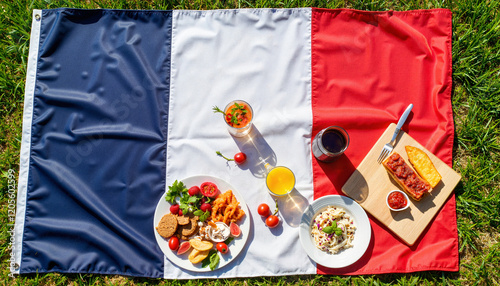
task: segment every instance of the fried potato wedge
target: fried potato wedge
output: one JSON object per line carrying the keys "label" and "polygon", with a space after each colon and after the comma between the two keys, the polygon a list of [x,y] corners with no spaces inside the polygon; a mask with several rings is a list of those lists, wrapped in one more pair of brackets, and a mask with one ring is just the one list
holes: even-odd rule
{"label": "fried potato wedge", "polygon": [[195,238],[192,239],[188,241],[190,242],[190,243],[193,248],[199,251],[207,251],[213,248],[213,243]]}
{"label": "fried potato wedge", "polygon": [[406,151],[410,162],[419,175],[423,178],[428,181],[432,188],[433,188],[439,183],[442,178],[427,154],[422,150],[416,147],[410,146],[405,146]]}
{"label": "fried potato wedge", "polygon": [[189,255],[188,257],[189,261],[193,264],[196,264],[202,262],[209,254],[209,250],[204,251],[196,250],[198,249],[193,249]]}

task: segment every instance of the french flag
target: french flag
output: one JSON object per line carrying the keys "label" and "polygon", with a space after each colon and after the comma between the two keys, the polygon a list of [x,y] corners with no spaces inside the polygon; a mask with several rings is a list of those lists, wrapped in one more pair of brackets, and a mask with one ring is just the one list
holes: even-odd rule
{"label": "french flag", "polygon": [[[358,262],[342,268],[326,268],[310,259],[299,241],[298,212],[286,217],[292,206],[280,201],[282,221],[276,229],[268,229],[256,210],[260,203],[275,204],[266,187],[261,162],[290,167],[296,175],[296,194],[306,203],[329,194],[343,194],[341,188],[389,124],[396,121],[410,102],[415,106],[405,131],[451,167],[454,129],[451,102],[451,12],[445,9],[372,12],[343,9],[298,8],[294,9],[249,9],[198,11],[86,10],[62,8],[50,10],[34,10],[26,81],[18,196],[11,269],[12,273],[92,273],[175,279],[320,274],[356,275],[434,270],[457,271],[459,258],[454,195],[450,197],[417,242],[409,247],[370,215],[371,235],[369,247]],[[245,247],[228,265],[209,272],[187,271],[166,258],[156,241],[153,220],[157,204],[173,181],[196,175],[215,176],[231,184],[242,196],[249,210],[247,217],[250,227]],[[319,163],[311,153],[311,141],[320,130],[331,125],[342,126],[350,135],[350,145],[340,160],[327,164]],[[253,107],[254,117],[251,137],[237,138],[229,134],[221,117],[212,111],[213,106],[223,107],[234,99],[246,100]],[[249,157],[244,165],[229,164],[215,154],[216,150],[229,155],[242,151]]]}

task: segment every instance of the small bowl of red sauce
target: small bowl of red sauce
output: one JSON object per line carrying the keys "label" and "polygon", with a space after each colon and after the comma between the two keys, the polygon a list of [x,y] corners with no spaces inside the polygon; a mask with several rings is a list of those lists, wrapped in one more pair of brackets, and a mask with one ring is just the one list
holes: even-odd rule
{"label": "small bowl of red sauce", "polygon": [[402,191],[398,190],[394,190],[390,192],[389,192],[386,199],[386,203],[389,208],[393,211],[402,211],[408,208],[409,206],[409,199],[407,195],[407,194]]}

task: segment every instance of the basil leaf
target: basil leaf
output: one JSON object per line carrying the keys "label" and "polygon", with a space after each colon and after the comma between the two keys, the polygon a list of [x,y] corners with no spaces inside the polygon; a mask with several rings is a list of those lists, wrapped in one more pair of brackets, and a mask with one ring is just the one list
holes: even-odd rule
{"label": "basil leaf", "polygon": [[328,234],[332,234],[334,232],[335,228],[332,226],[328,226],[326,227],[325,227],[321,230],[324,232]]}
{"label": "basil leaf", "polygon": [[200,199],[195,196],[191,196],[193,197],[189,197],[187,201],[189,203],[193,203],[193,204],[198,202],[199,200]]}
{"label": "basil leaf", "polygon": [[223,242],[227,245],[229,245],[234,239],[234,237],[230,237]]}
{"label": "basil leaf", "polygon": [[180,204],[180,208],[182,211],[182,212],[184,215],[189,213],[190,208],[189,205],[181,202]]}
{"label": "basil leaf", "polygon": [[219,263],[220,259],[218,252],[216,252],[210,256],[210,265],[209,263],[210,268],[212,271],[216,269]]}
{"label": "basil leaf", "polygon": [[202,262],[202,268],[204,268],[210,265],[211,261],[211,257],[215,254],[217,254],[217,253],[213,248],[212,250],[210,250],[209,254]]}
{"label": "basil leaf", "polygon": [[339,228],[338,227],[335,231],[335,233],[337,236],[341,236],[342,234],[342,230]]}
{"label": "basil leaf", "polygon": [[203,212],[200,210],[198,211],[202,213],[201,215],[197,215],[199,216],[199,220],[202,222],[204,222],[209,217],[211,213],[209,211]]}
{"label": "basil leaf", "polygon": [[217,267],[220,260],[220,258],[217,251],[213,249],[211,250],[210,250],[209,254],[202,262],[202,268],[207,268],[205,267],[209,266],[211,270],[215,270]]}

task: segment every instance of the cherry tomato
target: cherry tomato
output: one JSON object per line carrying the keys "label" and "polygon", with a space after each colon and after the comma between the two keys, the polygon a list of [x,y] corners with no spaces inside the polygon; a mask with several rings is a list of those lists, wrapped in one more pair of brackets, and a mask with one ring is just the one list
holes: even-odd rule
{"label": "cherry tomato", "polygon": [[277,199],[275,199],[276,207],[274,213],[266,218],[266,224],[269,228],[273,228],[277,226],[279,223],[279,218],[277,215],[279,208]]}
{"label": "cherry tomato", "polygon": [[246,161],[246,157],[247,158],[245,153],[241,152],[234,155],[234,161],[238,164],[242,164]]}
{"label": "cherry tomato", "polygon": [[225,254],[229,252],[229,249],[227,245],[223,242],[218,242],[216,246],[217,250],[223,254]]}
{"label": "cherry tomato", "polygon": [[201,184],[200,188],[203,195],[210,198],[214,198],[218,195],[219,191],[217,187],[214,183],[209,182],[205,182]]}
{"label": "cherry tomato", "polygon": [[212,209],[211,205],[208,203],[202,203],[200,207],[200,210],[204,212],[209,211],[213,210]]}
{"label": "cherry tomato", "polygon": [[200,192],[200,188],[198,186],[194,186],[190,188],[189,187],[188,193],[190,196],[194,196],[199,194]]}
{"label": "cherry tomato", "polygon": [[178,214],[179,212],[180,206],[178,204],[174,204],[170,206],[170,212],[173,214]]}
{"label": "cherry tomato", "polygon": [[169,240],[168,245],[169,243],[169,247],[172,251],[176,251],[179,247],[179,240],[176,236],[172,236]]}
{"label": "cherry tomato", "polygon": [[182,210],[179,209],[178,214],[180,216],[184,215],[183,214]]}
{"label": "cherry tomato", "polygon": [[271,216],[267,217],[266,221],[266,225],[270,228],[272,228],[276,227],[279,223],[279,219],[278,217],[274,215],[269,215]]}
{"label": "cherry tomato", "polygon": [[264,217],[267,217],[269,215],[270,209],[268,205],[264,203],[263,203],[258,206],[258,214]]}

